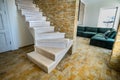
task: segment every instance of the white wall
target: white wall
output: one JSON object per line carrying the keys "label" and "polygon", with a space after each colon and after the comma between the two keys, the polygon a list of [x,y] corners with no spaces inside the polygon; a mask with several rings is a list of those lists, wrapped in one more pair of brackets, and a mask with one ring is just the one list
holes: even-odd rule
{"label": "white wall", "polygon": [[25,25],[25,21],[24,20],[18,12],[16,8],[15,1],[16,0],[6,0],[7,2],[8,12],[10,24],[9,28],[10,27],[11,34],[13,47],[12,49],[18,49],[20,47],[26,46],[32,44],[33,44],[33,40],[32,36]]}
{"label": "white wall", "polygon": [[[98,22],[99,15],[100,9],[100,8],[104,8],[113,7],[120,6],[120,2],[119,4],[118,0],[105,0],[103,1],[98,3],[86,4],[85,10],[85,14],[84,25],[88,26],[92,26],[93,27],[97,26]],[[117,26],[118,22],[119,19],[117,17],[117,23],[116,21],[115,26]],[[119,17],[119,14],[116,15]]]}

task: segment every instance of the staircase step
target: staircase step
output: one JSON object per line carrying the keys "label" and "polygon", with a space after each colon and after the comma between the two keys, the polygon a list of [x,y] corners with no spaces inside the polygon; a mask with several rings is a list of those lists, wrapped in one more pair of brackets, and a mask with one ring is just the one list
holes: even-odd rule
{"label": "staircase step", "polygon": [[50,26],[50,22],[46,21],[29,21],[29,26],[31,27],[40,26],[42,27],[47,26],[45,27]]}
{"label": "staircase step", "polygon": [[33,5],[29,6],[25,5],[22,5],[18,4],[18,8],[19,10],[24,9],[28,9],[32,10],[30,9],[34,10],[38,10],[39,12],[39,8],[37,8]]}
{"label": "staircase step", "polygon": [[32,11],[39,11],[39,8],[23,8],[21,9],[20,10]]}
{"label": "staircase step", "polygon": [[43,21],[41,20],[46,21],[46,17],[45,16],[39,17],[34,16],[36,17],[33,16],[31,17],[32,16],[28,16],[30,17],[25,17],[26,21],[36,21],[40,20]]}
{"label": "staircase step", "polygon": [[26,12],[22,11],[22,13],[21,11],[22,15],[31,16],[32,15],[36,16],[41,15],[41,17],[43,13],[41,12]]}
{"label": "staircase step", "polygon": [[36,41],[35,45],[38,46],[43,47],[47,47],[60,48],[66,48],[68,45],[69,39],[45,39],[41,40],[36,40],[35,43]]}
{"label": "staircase step", "polygon": [[25,4],[17,3],[17,9],[20,10],[26,8],[36,8],[34,4],[29,4],[31,5]]}
{"label": "staircase step", "polygon": [[34,7],[35,8],[36,7],[35,4],[29,5],[19,3],[16,5],[20,6],[29,7]]}
{"label": "staircase step", "polygon": [[33,27],[33,28],[36,34],[37,33],[43,33],[54,32],[54,27],[50,27],[52,26],[48,27]]}
{"label": "staircase step", "polygon": [[65,33],[53,32],[49,33],[39,33],[35,35],[35,40],[48,39],[55,39],[64,38],[65,37]]}
{"label": "staircase step", "polygon": [[35,52],[36,52],[50,59],[56,61],[54,60],[58,60],[57,59],[60,55],[64,49],[65,48],[57,48],[49,47],[45,47],[35,46]]}
{"label": "staircase step", "polygon": [[24,14],[25,17],[42,17],[42,14]]}
{"label": "staircase step", "polygon": [[30,4],[28,5],[33,4],[33,0],[23,0],[25,1],[21,0],[17,0],[16,3],[19,4],[28,4],[26,5]]}
{"label": "staircase step", "polygon": [[36,52],[32,52],[27,54],[28,58],[36,64],[41,68],[48,73],[49,73],[57,66],[60,61],[64,56],[70,48],[73,42],[74,41],[70,40],[69,45],[67,48],[59,50],[61,49],[58,50],[56,48],[55,50],[51,48],[50,50],[48,47],[48,50],[55,54],[59,53],[59,57],[57,54],[58,58],[54,61],[46,57],[41,54]]}
{"label": "staircase step", "polygon": [[34,27],[30,29],[30,30],[32,34],[34,38],[36,34],[37,35],[39,33],[52,32],[54,32],[54,27]]}
{"label": "staircase step", "polygon": [[18,9],[21,10],[21,9],[30,10],[39,11],[39,8],[29,7],[22,7],[18,6]]}
{"label": "staircase step", "polygon": [[17,7],[19,4],[20,4],[28,6],[29,5],[34,6],[33,2],[32,1],[30,2],[26,1],[28,2],[22,2],[24,1],[20,2],[16,1],[15,3]]}
{"label": "staircase step", "polygon": [[27,12],[32,12],[35,13],[40,11],[37,11],[29,9],[21,9],[22,11]]}
{"label": "staircase step", "polygon": [[37,11],[33,11],[22,9],[21,11],[22,15],[29,14],[42,14],[42,12]]}
{"label": "staircase step", "polygon": [[27,54],[27,55],[30,60],[36,64],[45,71],[48,72],[51,67],[52,66],[54,62],[50,59],[46,57],[43,57],[45,56],[38,54],[40,53],[35,52],[31,52]]}

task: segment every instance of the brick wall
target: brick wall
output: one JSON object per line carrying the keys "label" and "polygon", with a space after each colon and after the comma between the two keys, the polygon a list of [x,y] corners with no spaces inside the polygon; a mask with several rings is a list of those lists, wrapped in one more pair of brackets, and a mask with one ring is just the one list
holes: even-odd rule
{"label": "brick wall", "polygon": [[119,27],[118,31],[115,42],[114,44],[112,53],[110,61],[110,66],[116,70],[120,71],[120,24],[119,22]]}
{"label": "brick wall", "polygon": [[75,45],[74,47],[76,39],[77,25],[78,14],[79,2],[81,0],[34,0],[34,4],[35,3],[37,7],[39,7],[42,12],[43,12],[46,17],[47,15],[47,21],[48,19],[51,23],[51,26],[52,24],[55,28],[55,31],[58,31],[66,33],[66,36],[64,37],[71,39],[73,39],[73,46],[70,50],[69,53],[74,53],[75,49]]}
{"label": "brick wall", "polygon": [[[75,27],[76,25],[75,20],[76,18],[74,17],[78,15],[77,14],[75,11],[76,11],[76,1],[80,1],[78,0],[34,0],[34,3],[37,4],[37,5],[44,14],[46,17],[47,15],[48,20],[50,20],[52,26],[53,24],[54,26],[56,31],[64,32],[66,33],[66,37],[72,39],[73,39],[74,35],[75,34],[77,33],[73,31],[76,31],[73,29],[77,29]],[[77,2],[78,4],[77,5],[80,3],[78,2]]]}

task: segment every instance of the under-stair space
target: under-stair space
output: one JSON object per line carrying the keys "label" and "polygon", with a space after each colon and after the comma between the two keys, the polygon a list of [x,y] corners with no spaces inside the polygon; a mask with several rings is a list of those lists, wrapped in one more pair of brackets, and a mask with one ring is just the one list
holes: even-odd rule
{"label": "under-stair space", "polygon": [[66,39],[65,37],[65,33],[57,32],[54,31],[54,26],[52,26],[50,25],[50,21],[46,21],[46,16],[43,16],[43,12],[41,12],[39,8],[35,6],[35,3],[34,5],[32,0],[17,0],[16,3],[16,5],[18,10],[24,18],[26,22],[26,26],[30,31],[34,39],[34,42],[35,46],[34,44],[35,51],[28,53],[27,54],[28,58],[34,63],[36,64],[42,69],[48,73],[52,71],[57,65],[61,60],[70,48],[72,45],[73,41],[69,39]]}

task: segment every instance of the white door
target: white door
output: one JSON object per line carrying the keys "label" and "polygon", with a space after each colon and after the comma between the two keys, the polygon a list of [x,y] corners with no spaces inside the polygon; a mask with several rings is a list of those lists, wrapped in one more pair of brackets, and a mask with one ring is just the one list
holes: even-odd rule
{"label": "white door", "polygon": [[0,53],[3,52],[10,50],[11,48],[10,49],[11,43],[9,31],[9,27],[11,26],[8,26],[8,22],[7,19],[8,21],[7,16],[5,5],[4,0],[0,0]]}

